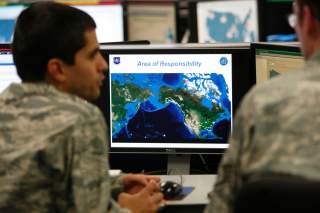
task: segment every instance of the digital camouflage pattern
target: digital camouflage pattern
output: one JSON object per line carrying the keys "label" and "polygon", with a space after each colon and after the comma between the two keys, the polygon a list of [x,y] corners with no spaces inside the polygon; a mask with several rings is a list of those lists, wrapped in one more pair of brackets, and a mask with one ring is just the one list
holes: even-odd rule
{"label": "digital camouflage pattern", "polygon": [[230,146],[223,158],[218,173],[217,181],[214,187],[212,199],[206,208],[204,213],[233,213],[234,196],[237,191],[245,181],[256,175],[270,173],[293,175],[315,180],[320,180],[320,82],[320,52],[311,58],[301,70],[291,72],[287,73],[256,87],[247,94],[242,103],[234,122],[233,134],[230,140]]}
{"label": "digital camouflage pattern", "polygon": [[111,180],[108,174],[108,164],[106,127],[101,113],[96,107],[75,96],[60,92],[53,87],[46,84],[13,84],[2,93],[0,99],[0,212],[91,212],[100,213],[104,212],[117,213],[129,213],[128,209],[121,209],[110,196],[111,187],[116,181]]}

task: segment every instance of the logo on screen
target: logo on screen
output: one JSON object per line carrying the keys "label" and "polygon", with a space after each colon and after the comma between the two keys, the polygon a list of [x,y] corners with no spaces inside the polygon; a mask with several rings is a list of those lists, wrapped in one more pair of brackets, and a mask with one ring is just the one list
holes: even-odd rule
{"label": "logo on screen", "polygon": [[115,57],[113,58],[114,64],[118,65],[116,64],[120,64],[120,57]]}
{"label": "logo on screen", "polygon": [[221,57],[220,62],[221,65],[223,66],[228,64],[228,59],[225,57]]}

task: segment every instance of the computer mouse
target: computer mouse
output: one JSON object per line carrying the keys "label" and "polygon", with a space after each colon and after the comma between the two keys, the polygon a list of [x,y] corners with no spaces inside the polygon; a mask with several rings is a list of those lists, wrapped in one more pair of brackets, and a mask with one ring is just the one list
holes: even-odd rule
{"label": "computer mouse", "polygon": [[161,191],[164,195],[164,199],[171,199],[179,195],[182,191],[182,185],[173,181],[166,181],[161,183],[160,188]]}

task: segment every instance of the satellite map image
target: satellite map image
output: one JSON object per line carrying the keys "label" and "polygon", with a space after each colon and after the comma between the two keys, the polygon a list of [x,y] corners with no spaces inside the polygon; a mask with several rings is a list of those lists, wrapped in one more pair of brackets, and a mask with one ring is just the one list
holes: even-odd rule
{"label": "satellite map image", "polygon": [[207,139],[217,141],[225,141],[229,133],[231,124],[231,99],[227,85],[223,75],[212,73],[125,73],[111,73],[111,80],[112,125],[112,136],[113,140],[131,140],[156,141],[168,139],[181,139],[185,140],[200,139]]}

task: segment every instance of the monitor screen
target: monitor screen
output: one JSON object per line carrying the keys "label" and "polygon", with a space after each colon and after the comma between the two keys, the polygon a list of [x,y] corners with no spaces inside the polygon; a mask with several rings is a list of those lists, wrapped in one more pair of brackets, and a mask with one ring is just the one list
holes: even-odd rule
{"label": "monitor screen", "polygon": [[128,40],[148,40],[152,43],[164,44],[167,43],[175,43],[177,39],[176,8],[176,4],[171,2],[162,2],[154,3],[156,2],[143,3],[129,3],[127,8],[128,18],[127,16],[128,24]]}
{"label": "monitor screen", "polygon": [[[109,63],[108,92],[104,97],[108,106],[103,109],[109,123],[110,147],[111,152],[172,152],[170,151],[189,153],[213,153],[222,152],[228,147],[227,140],[231,129],[234,109],[238,103],[239,99],[252,85],[248,79],[241,83],[241,73],[246,76],[250,69],[249,49],[136,49],[118,50],[106,50],[106,56]],[[248,62],[240,64],[244,56]],[[235,83],[233,78],[239,78]]]}
{"label": "monitor screen", "polygon": [[294,29],[288,25],[288,15],[292,13],[292,6],[293,0],[258,0],[259,22],[260,41],[292,41],[298,39],[294,35]]}
{"label": "monitor screen", "polygon": [[12,41],[14,30],[16,19],[20,13],[25,7],[24,5],[15,4],[9,5],[2,5],[2,7],[0,3],[0,43],[11,43]]}
{"label": "monitor screen", "polygon": [[0,93],[5,89],[12,83],[17,82],[15,83],[20,83],[21,81],[18,75],[17,74],[16,69],[14,64],[11,50],[9,46],[10,45],[6,45],[0,44]]}
{"label": "monitor screen", "polygon": [[123,12],[123,8],[121,4],[115,3],[101,3],[99,4],[87,4],[79,5],[75,4],[71,5],[86,12],[91,16],[92,16],[96,23],[97,27],[96,29],[97,37],[99,43],[124,41],[124,29]]}
{"label": "monitor screen", "polygon": [[250,42],[257,41],[259,37],[258,30],[258,21],[257,4],[256,0],[220,0],[216,1],[210,1],[198,2],[196,10],[198,38],[198,42],[202,43],[217,42],[225,42],[229,43],[234,42]]}
{"label": "monitor screen", "polygon": [[261,44],[253,44],[253,47],[255,55],[256,82],[256,83],[261,84],[267,80],[284,73],[298,69],[304,65],[304,59],[301,52],[299,46],[282,45],[270,44],[263,43],[265,44],[259,43]]}

